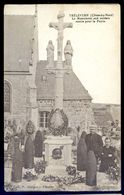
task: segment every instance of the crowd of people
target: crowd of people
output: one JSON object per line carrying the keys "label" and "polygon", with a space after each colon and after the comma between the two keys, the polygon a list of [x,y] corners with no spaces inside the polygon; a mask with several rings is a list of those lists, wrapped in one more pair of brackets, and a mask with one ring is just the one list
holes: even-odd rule
{"label": "crowd of people", "polygon": [[[4,126],[5,124],[5,130],[4,135],[5,143],[7,143],[7,146],[5,150],[5,158],[6,156],[12,159],[12,176],[11,180],[17,182],[21,181],[22,179],[22,168],[24,167],[25,170],[30,170],[31,173],[34,174],[34,163],[35,165],[34,159],[38,158],[42,158],[45,162],[44,153],[44,145],[43,143],[45,139],[45,131],[41,132],[41,130],[36,131],[34,125],[31,120],[30,122],[29,120],[27,124],[24,124],[24,122],[20,122],[17,124],[16,120],[11,121],[7,120],[9,121],[5,121]],[[90,132],[88,135],[84,130],[82,133],[79,140],[77,147],[77,170],[80,171],[86,171],[86,184],[92,186],[97,184],[97,171],[104,172],[106,173],[109,169],[109,168],[113,166],[113,167],[116,166],[116,162],[118,158],[117,152],[115,147],[111,146],[111,141],[110,137],[106,137],[104,141],[105,143],[104,145],[103,143],[102,136],[96,133],[97,126],[93,125],[92,125],[88,128],[90,128]],[[99,169],[98,167],[99,164]]]}
{"label": "crowd of people", "polygon": [[24,171],[25,173],[28,169],[33,175],[34,173],[34,166],[35,162],[34,161],[34,157],[43,157],[43,144],[44,138],[43,134],[39,129],[34,135],[35,129],[35,127],[33,123],[29,120],[24,129],[24,124],[17,124],[16,120],[12,120],[14,121],[7,121],[7,123],[5,123],[5,131],[4,136],[5,144],[7,144],[7,146],[5,149],[5,160],[9,159],[8,158],[12,160],[12,171],[11,180],[15,182],[18,182],[22,180],[22,170],[24,167]]}

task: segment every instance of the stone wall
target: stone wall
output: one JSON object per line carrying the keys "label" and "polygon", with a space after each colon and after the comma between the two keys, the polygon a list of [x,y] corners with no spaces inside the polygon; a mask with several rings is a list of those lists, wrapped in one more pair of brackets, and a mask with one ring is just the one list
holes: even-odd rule
{"label": "stone wall", "polygon": [[[5,118],[17,118],[26,120],[27,111],[27,107],[30,103],[29,98],[29,88],[27,80],[27,75],[21,74],[14,74],[16,75],[10,74],[6,75],[6,73],[4,79],[8,81],[11,84],[12,90],[11,106],[12,105],[11,113],[5,113]],[[66,113],[69,120],[69,127],[70,127],[74,130],[75,134],[78,126],[79,126],[81,130],[80,133],[84,130],[88,131],[88,127],[91,122],[94,121],[94,116],[92,111],[91,102],[90,100],[64,100],[63,104],[64,110],[65,114]],[[54,100],[49,100],[43,99],[45,100],[38,100],[38,112],[41,111],[48,111],[50,112],[53,108],[54,110],[54,104],[55,104]]]}
{"label": "stone wall", "polygon": [[26,75],[22,75],[18,74],[19,75],[15,74],[17,75],[10,74],[6,75],[5,73],[4,80],[6,80],[10,83],[11,87],[11,113],[6,113],[4,114],[5,118],[14,118],[26,120],[26,115],[27,99],[27,90],[28,86],[26,78]]}
{"label": "stone wall", "polygon": [[[90,123],[93,121],[94,121],[94,115],[92,109],[91,101],[77,100],[64,100],[63,105],[64,112],[65,112],[69,120],[69,127],[71,127],[76,134],[77,127],[79,126],[81,130],[80,133],[84,130],[88,132],[88,128]],[[39,100],[38,103],[38,107],[39,111],[48,111],[50,112],[54,107],[54,100]]]}
{"label": "stone wall", "polygon": [[54,101],[55,100],[51,100],[41,99],[43,100],[38,100],[38,110],[41,111],[48,111],[49,112],[53,109],[54,109],[55,104]]}
{"label": "stone wall", "polygon": [[64,101],[64,110],[67,115],[67,116],[69,120],[69,127],[70,127],[75,131],[76,131],[78,126],[80,127],[80,133],[85,130],[86,131],[88,132],[89,128],[88,128],[90,123],[94,121],[94,117],[91,105],[91,102],[89,101],[85,102],[84,100],[67,100],[69,101]]}

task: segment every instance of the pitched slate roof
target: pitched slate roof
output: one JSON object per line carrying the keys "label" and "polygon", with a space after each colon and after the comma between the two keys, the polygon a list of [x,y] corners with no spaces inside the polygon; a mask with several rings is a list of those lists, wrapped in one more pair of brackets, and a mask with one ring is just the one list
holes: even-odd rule
{"label": "pitched slate roof", "polygon": [[[32,39],[33,37],[33,22],[34,20],[33,15],[5,15],[4,18],[4,71],[28,71],[29,69],[29,62],[31,58]],[[19,61],[21,58],[21,62],[19,64]]]}
{"label": "pitched slate roof", "polygon": [[[37,95],[37,99],[54,99],[55,95],[55,74],[53,73],[49,73],[46,69],[47,61],[40,61],[37,65],[36,73],[36,77]],[[64,98],[65,100],[70,99],[75,99],[73,100],[82,99],[90,100],[92,99],[88,92],[83,86],[73,71],[69,72],[71,73],[64,73]],[[56,65],[56,62],[55,63]]]}

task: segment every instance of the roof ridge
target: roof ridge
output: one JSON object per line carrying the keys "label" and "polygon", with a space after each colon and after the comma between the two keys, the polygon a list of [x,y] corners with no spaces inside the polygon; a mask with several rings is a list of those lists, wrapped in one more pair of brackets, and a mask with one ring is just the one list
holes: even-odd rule
{"label": "roof ridge", "polygon": [[92,100],[92,98],[88,91],[81,82],[79,78],[78,77],[75,72],[72,71],[76,78],[80,83],[82,87],[85,91],[91,98]]}
{"label": "roof ridge", "polygon": [[[55,75],[53,74],[46,74],[48,73],[46,69],[45,70],[47,60],[40,60],[37,65],[36,74],[36,84],[38,89],[37,92],[37,98],[39,99],[43,97],[43,96],[47,98],[50,97],[54,96],[55,94],[54,88],[55,84]],[[78,78],[76,74],[72,71],[68,74],[64,73],[64,91],[63,98],[67,100],[68,99],[72,99],[79,100],[77,99],[88,100],[92,100],[92,97],[91,97],[86,89]],[[44,82],[43,83],[42,76],[46,76],[46,81]]]}

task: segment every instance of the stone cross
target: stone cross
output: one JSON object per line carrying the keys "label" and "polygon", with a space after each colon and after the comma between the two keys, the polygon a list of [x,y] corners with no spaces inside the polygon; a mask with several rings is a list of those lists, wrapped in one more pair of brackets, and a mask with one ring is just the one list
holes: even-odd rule
{"label": "stone cross", "polygon": [[63,20],[64,16],[65,16],[63,12],[61,10],[57,16],[58,20],[58,23],[49,23],[49,27],[51,27],[57,30],[58,31],[57,46],[57,60],[58,62],[62,62],[62,57],[63,43],[63,30],[66,28],[72,28],[73,24],[72,26],[72,23],[64,23]]}

